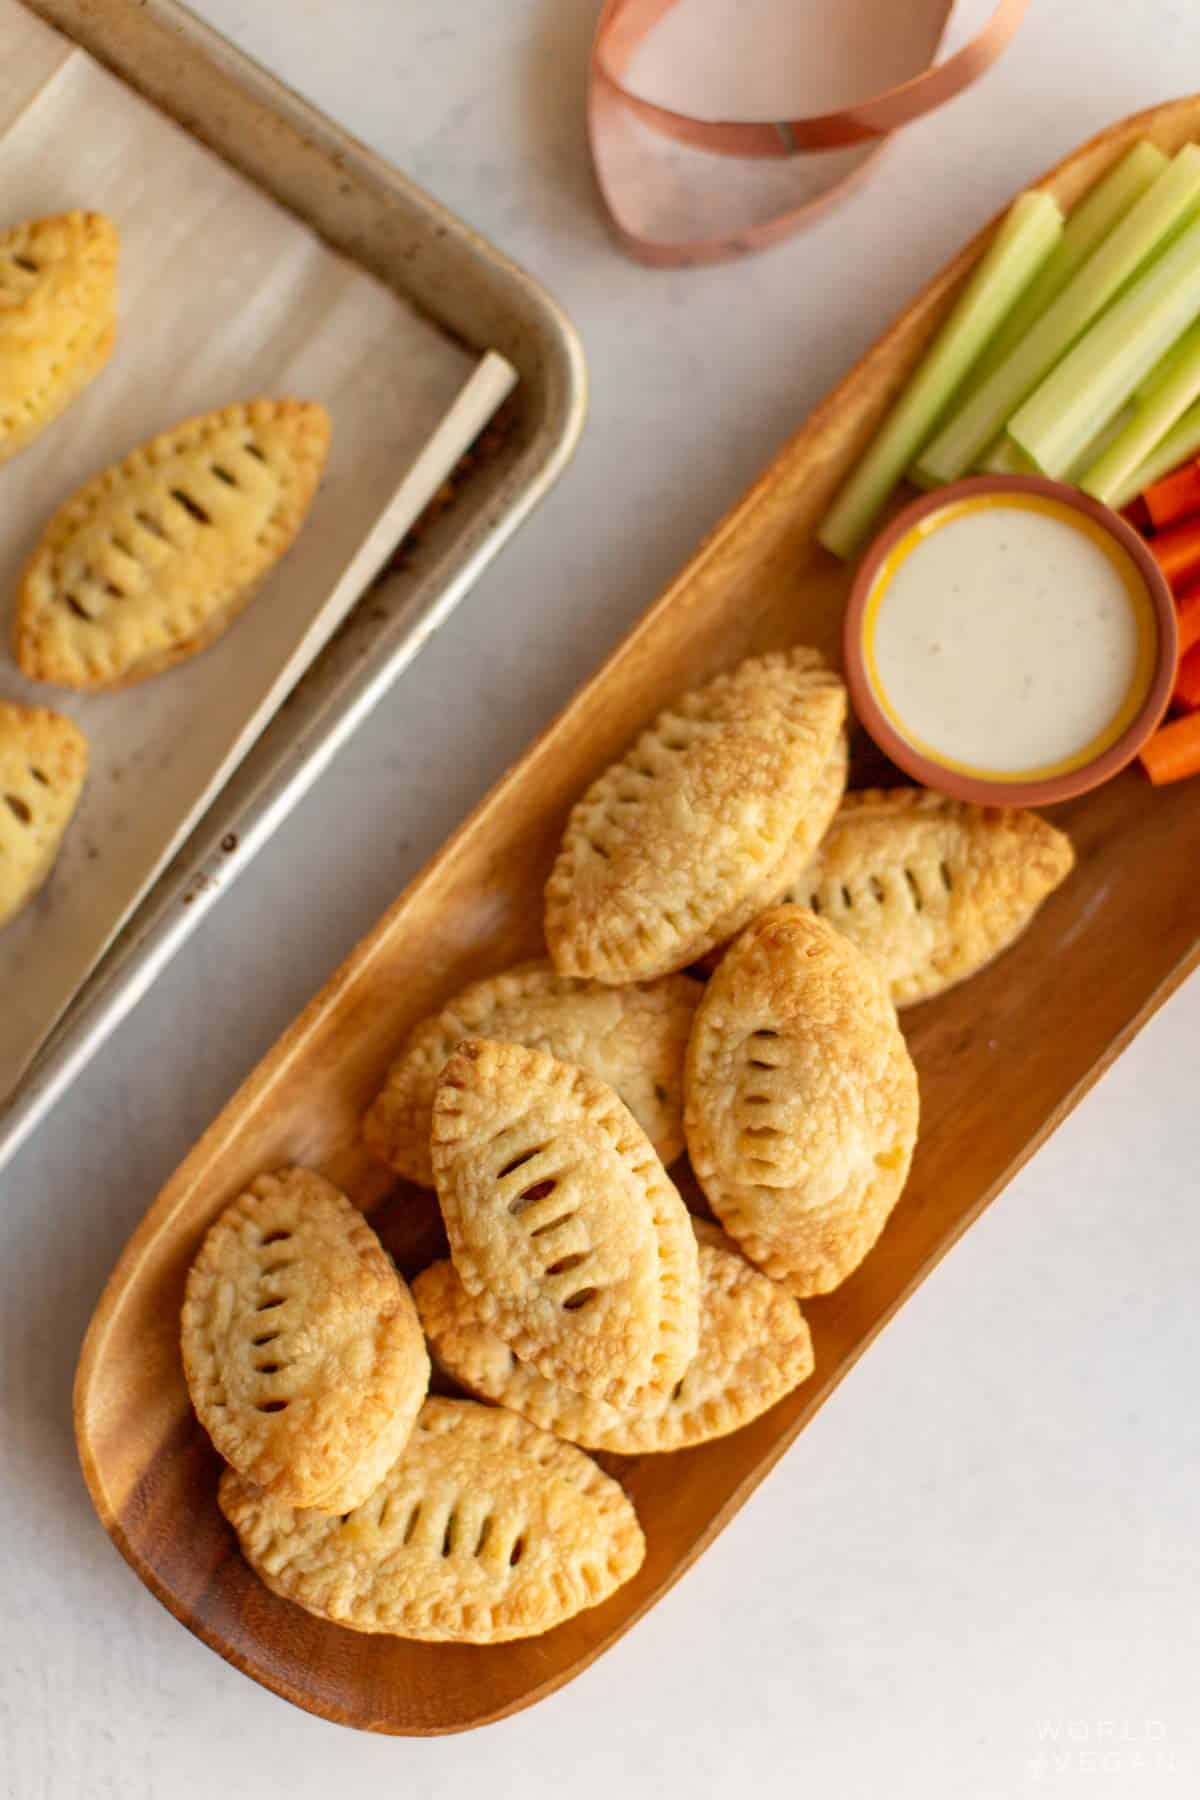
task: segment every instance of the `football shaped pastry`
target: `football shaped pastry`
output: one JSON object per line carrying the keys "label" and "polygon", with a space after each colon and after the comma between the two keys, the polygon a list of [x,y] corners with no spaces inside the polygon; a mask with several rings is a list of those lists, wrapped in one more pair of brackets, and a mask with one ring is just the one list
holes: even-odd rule
{"label": "football shaped pastry", "polygon": [[673,1451],[729,1434],[758,1416],[812,1373],[813,1357],[809,1330],[796,1299],[745,1260],[730,1239],[706,1221],[695,1220],[701,1281],[698,1353],[664,1408],[647,1415],[627,1414],[601,1401],[587,1399],[546,1379],[514,1357],[506,1343],[480,1323],[477,1310],[449,1262],[435,1263],[415,1278],[413,1295],[434,1356],[443,1369],[466,1390],[520,1413],[540,1427],[588,1448],[630,1455]]}
{"label": "football shaped pastry", "polygon": [[825,1293],[840,1285],[873,1246],[903,1188],[917,1138],[918,1082],[882,975],[854,944],[808,910],[785,905],[760,916],[733,944],[709,981],[689,1044],[685,1094],[685,1128],[694,1173],[721,1223],[753,1261],[798,1296]]}
{"label": "football shaped pastry", "polygon": [[116,327],[118,236],[114,223],[102,214],[74,212],[21,223],[0,234],[0,463],[25,448],[81,391],[106,364],[113,346]]}
{"label": "football shaped pastry", "polygon": [[811,908],[862,949],[884,971],[894,1003],[902,1006],[931,997],[976,973],[1021,935],[1044,899],[1067,878],[1075,862],[1070,839],[1034,812],[971,805],[924,789],[902,788],[848,793],[819,851],[781,899]]}
{"label": "football shaped pastry", "polygon": [[545,930],[552,960],[561,973],[613,983],[647,979],[685,967],[734,934],[802,870],[836,810],[845,782],[845,689],[815,650],[802,648],[751,659],[682,697],[658,717],[620,761],[599,776],[573,810],[546,891]]}
{"label": "football shaped pastry", "polygon": [[[779,902],[780,881],[789,883],[799,877],[807,867],[819,842],[834,818],[845,793],[849,762],[849,748],[846,733],[840,732],[832,752],[818,774],[795,836],[783,856],[771,871],[749,889],[741,901],[717,921],[713,928],[716,938],[715,946],[708,956],[716,956],[743,927],[769,907]],[[707,957],[697,959],[699,973],[707,973]]]}
{"label": "football shaped pastry", "polygon": [[407,1445],[370,1495],[340,1518],[287,1507],[228,1469],[221,1478],[218,1499],[248,1562],[271,1590],[317,1615],[359,1632],[454,1643],[496,1643],[540,1634],[605,1599],[637,1572],[646,1546],[632,1505],[618,1484],[579,1449],[557,1440],[508,1411],[469,1401],[429,1398]]}
{"label": "football shaped pastry", "polygon": [[641,1128],[613,1090],[581,1068],[514,1044],[472,1038],[459,1046],[444,1068],[433,1107],[432,1162],[454,1265],[485,1323],[548,1379],[629,1411],[665,1403],[697,1352],[700,1289],[697,1249],[688,1213]]}
{"label": "football shaped pastry", "polygon": [[665,1165],[683,1150],[682,1109],[683,1066],[688,1036],[702,988],[682,974],[641,986],[612,987],[561,976],[546,962],[532,962],[474,983],[411,1032],[364,1124],[365,1141],[376,1156],[410,1180],[427,1186],[433,1183],[430,1143],[433,1102],[438,1080],[454,1048],[467,1037],[486,1037],[523,1044],[588,1069],[613,1088],[641,1124]]}
{"label": "football shaped pastry", "polygon": [[257,1179],[213,1224],[188,1275],[180,1333],[184,1370],[193,1405],[219,1453],[254,1486],[279,1501],[339,1514],[359,1505],[371,1494],[406,1442],[428,1387],[429,1361],[411,1295],[366,1220],[339,1190],[311,1170],[292,1168]]}
{"label": "football shaped pastry", "polygon": [[84,689],[117,687],[157,673],[202,650],[226,630],[294,539],[314,497],[328,451],[331,423],[323,406],[301,401],[260,399],[194,418],[163,434],[83,486],[53,517],[23,576],[17,603],[15,646],[20,668],[33,679]]}
{"label": "football shaped pastry", "polygon": [[87,739],[73,722],[50,710],[0,702],[0,928],[35,895],[49,874],[83,788],[88,762]]}

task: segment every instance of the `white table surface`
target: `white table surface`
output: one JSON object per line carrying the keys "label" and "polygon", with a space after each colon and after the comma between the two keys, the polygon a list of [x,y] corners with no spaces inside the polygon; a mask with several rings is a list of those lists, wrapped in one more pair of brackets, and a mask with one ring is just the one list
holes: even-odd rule
{"label": "white table surface", "polygon": [[1195,1794],[1200,1779],[1197,1339],[1200,981],[1180,993],[908,1306],[701,1564],[599,1665],[533,1712],[466,1738],[406,1742],[360,1737],[299,1712],[234,1672],[168,1617],[120,1560],[91,1513],[73,1453],[69,1387],[82,1330],[119,1247],[175,1161],[320,980],[627,626],[815,400],[929,273],[1022,181],[1106,122],[1196,84],[1200,28],[1191,0],[1037,0],[1013,50],[980,88],[895,147],[866,193],[784,248],[732,269],[652,274],[617,254],[597,213],[582,133],[582,69],[596,0],[202,0],[202,12],[542,275],[581,327],[594,380],[590,422],[576,463],[551,498],[2,1179],[0,1218],[0,1789],[8,1800],[183,1800],[411,1793],[449,1799],[832,1794],[837,1799]]}

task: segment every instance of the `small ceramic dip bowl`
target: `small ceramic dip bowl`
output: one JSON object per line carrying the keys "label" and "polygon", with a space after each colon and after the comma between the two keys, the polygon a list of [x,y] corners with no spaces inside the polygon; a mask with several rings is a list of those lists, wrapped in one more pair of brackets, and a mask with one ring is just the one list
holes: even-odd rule
{"label": "small ceramic dip bowl", "polygon": [[846,675],[855,709],[867,731],[894,762],[921,783],[972,803],[1036,806],[1061,801],[1097,786],[1126,765],[1157,726],[1168,705],[1177,659],[1176,613],[1169,587],[1143,540],[1123,517],[1066,484],[1031,476],[979,476],[959,481],[926,494],[898,515],[868,548],[855,575],[843,629]]}

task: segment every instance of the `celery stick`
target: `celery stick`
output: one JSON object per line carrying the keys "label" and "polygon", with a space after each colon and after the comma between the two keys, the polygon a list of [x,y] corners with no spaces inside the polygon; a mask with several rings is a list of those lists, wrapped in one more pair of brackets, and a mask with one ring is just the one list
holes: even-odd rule
{"label": "celery stick", "polygon": [[[1133,407],[1128,405],[1120,410],[1084,447],[1071,469],[1067,478],[1072,484],[1079,485],[1082,475],[1094,461],[1104,454],[1126,426],[1133,415]],[[1032,464],[1035,471],[1038,465]]]}
{"label": "celery stick", "polygon": [[1087,468],[1079,482],[1085,491],[1106,502],[1137,469],[1176,422],[1200,396],[1200,337],[1194,331],[1186,335],[1187,353],[1180,358],[1158,388],[1136,406],[1130,419],[1115,439]]}
{"label": "celery stick", "polygon": [[1017,198],[967,282],[957,302],[867,452],[839,494],[817,533],[821,542],[836,555],[849,558],[860,547],[898,480],[929,434],[986,341],[1059,238],[1062,228],[1062,212],[1049,195],[1032,191]]}
{"label": "celery stick", "polygon": [[1145,139],[1140,141],[1105,175],[1069,213],[1061,239],[1002,324],[971,373],[970,382],[973,390],[1002,362],[1100,244],[1168,165],[1165,153]]}
{"label": "celery stick", "polygon": [[931,481],[923,479],[917,472],[915,465],[911,465],[906,472],[905,479],[915,486],[924,490],[932,490],[937,484]]}
{"label": "celery stick", "polygon": [[980,473],[1004,474],[1038,474],[1037,465],[1004,433],[994,442],[987,453],[975,466]]}
{"label": "celery stick", "polygon": [[1197,218],[1106,311],[1049,374],[1009,421],[1009,434],[1050,476],[1065,477],[1091,440],[1117,412],[1139,382],[1200,312],[1200,222]]}
{"label": "celery stick", "polygon": [[1013,413],[1086,330],[1111,299],[1146,262],[1200,197],[1200,146],[1186,145],[1093,253],[1009,355],[951,417],[920,456],[921,471],[935,482],[957,479],[980,456],[1009,421]]}
{"label": "celery stick", "polygon": [[1180,361],[1189,355],[1192,345],[1200,341],[1200,322],[1196,322],[1175,342],[1135,390],[1134,399],[1140,401],[1151,398],[1169,378]]}
{"label": "celery stick", "polygon": [[1159,443],[1143,463],[1114,490],[1108,502],[1114,508],[1122,508],[1160,479],[1200,452],[1200,402],[1189,409]]}

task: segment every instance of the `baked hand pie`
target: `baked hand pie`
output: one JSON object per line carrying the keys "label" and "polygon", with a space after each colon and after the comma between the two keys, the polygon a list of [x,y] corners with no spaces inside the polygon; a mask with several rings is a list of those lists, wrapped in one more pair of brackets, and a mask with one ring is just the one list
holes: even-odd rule
{"label": "baked hand pie", "polygon": [[932,997],[977,972],[1021,935],[1043,900],[1066,879],[1075,862],[1070,839],[1038,815],[1024,810],[970,805],[924,789],[901,788],[847,793],[831,829],[803,873],[784,892],[781,899],[811,908],[864,951],[885,973],[893,1000],[899,1007]]}
{"label": "baked hand pie", "polygon": [[597,779],[573,810],[546,890],[545,927],[551,958],[561,973],[615,983],[646,979],[684,968],[734,933],[803,867],[836,809],[845,780],[845,688],[815,650],[802,648],[750,659],[667,707],[622,758]]}
{"label": "baked hand pie", "polygon": [[72,721],[48,709],[0,702],[0,928],[35,895],[49,874],[83,788],[88,762],[87,738]]}
{"label": "baked hand pie", "polygon": [[289,1508],[229,1469],[222,1475],[218,1499],[249,1564],[272,1591],[319,1616],[356,1631],[443,1642],[489,1644],[538,1635],[607,1598],[638,1571],[646,1548],[634,1509],[619,1485],[580,1450],[541,1431],[511,1412],[467,1401],[432,1398],[425,1402],[407,1446],[370,1495],[340,1518]]}
{"label": "baked hand pie", "polygon": [[219,1453],[268,1499],[331,1513],[347,1512],[367,1499],[406,1442],[429,1385],[429,1361],[412,1297],[365,1219],[337,1188],[310,1170],[292,1168],[260,1177],[222,1213],[210,1230],[188,1276],[180,1333],[184,1370],[193,1406]]}
{"label": "baked hand pie", "polygon": [[542,1375],[575,1391],[633,1411],[665,1403],[697,1352],[700,1286],[696,1243],[687,1211],[639,1125],[611,1088],[585,1070],[515,1044],[471,1038],[458,1047],[444,1068],[434,1102],[431,1159],[455,1268],[484,1322]]}
{"label": "baked hand pie", "polygon": [[329,415],[318,403],[260,399],[194,418],[162,434],[83,486],[52,518],[25,571],[18,595],[15,634],[16,660],[32,679],[85,689],[119,687],[160,672],[198,652],[220,636],[252,598],[262,579],[292,543],[312,502],[326,459],[331,431]]}
{"label": "baked hand pie", "polygon": [[700,1314],[698,1352],[663,1409],[649,1415],[628,1414],[602,1401],[588,1399],[546,1379],[515,1357],[507,1344],[479,1321],[478,1310],[448,1261],[436,1263],[417,1276],[412,1292],[436,1363],[461,1386],[480,1397],[511,1408],[544,1429],[587,1448],[629,1455],[674,1451],[729,1434],[761,1414],[808,1377],[813,1368],[811,1336],[796,1299],[745,1260],[730,1239],[706,1221],[693,1220],[699,1242]]}
{"label": "baked hand pie", "polygon": [[28,445],[64,409],[101,370],[111,354],[116,330],[118,236],[115,224],[103,214],[76,212],[23,222],[0,234],[0,464]]}
{"label": "baked hand pie", "polygon": [[692,972],[697,977],[706,978],[719,961],[729,943],[747,923],[780,902],[784,888],[804,875],[822,838],[831,825],[845,796],[849,759],[847,735],[841,733],[833,753],[824,766],[813,790],[812,803],[792,844],[779,863],[750,890],[743,901],[719,922],[714,947],[697,961]]}
{"label": "baked hand pie", "polygon": [[663,1164],[670,1164],[683,1150],[682,1109],[683,1062],[701,986],[683,975],[645,985],[617,988],[561,976],[547,962],[531,962],[468,986],[435,1015],[413,1028],[364,1122],[364,1137],[372,1152],[400,1174],[421,1185],[433,1185],[430,1139],[433,1103],[438,1079],[453,1050],[464,1038],[480,1036],[523,1044],[590,1070],[613,1088],[641,1124]]}
{"label": "baked hand pie", "polygon": [[824,1293],[840,1285],[873,1246],[904,1186],[918,1132],[918,1081],[881,974],[856,946],[808,910],[785,905],[763,915],[736,940],[709,981],[689,1045],[685,1093],[685,1127],[693,1170],[716,1215],[752,1261],[799,1296]]}

